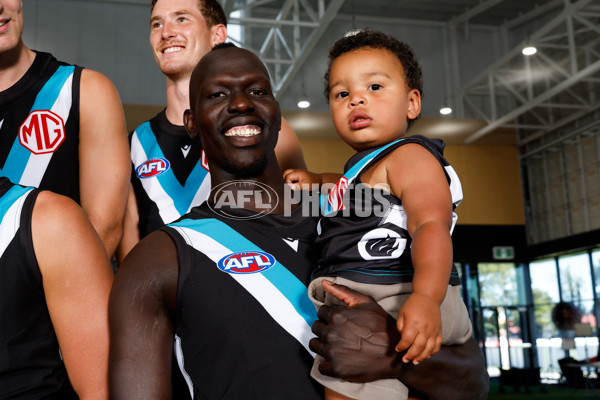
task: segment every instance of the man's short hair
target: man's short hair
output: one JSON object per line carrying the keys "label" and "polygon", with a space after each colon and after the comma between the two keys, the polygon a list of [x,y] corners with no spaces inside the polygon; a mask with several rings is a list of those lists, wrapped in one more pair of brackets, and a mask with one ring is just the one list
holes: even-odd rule
{"label": "man's short hair", "polygon": [[[216,0],[197,0],[198,7],[205,20],[207,25],[209,28],[215,25],[221,24],[227,26],[227,19],[224,11],[220,3]],[[154,7],[158,0],[152,0],[151,7],[151,12],[154,8]]]}

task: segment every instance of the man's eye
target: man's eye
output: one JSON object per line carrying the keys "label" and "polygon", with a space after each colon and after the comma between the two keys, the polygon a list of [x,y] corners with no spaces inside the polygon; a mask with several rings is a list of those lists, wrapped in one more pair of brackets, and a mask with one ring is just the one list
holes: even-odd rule
{"label": "man's eye", "polygon": [[216,93],[210,94],[208,97],[208,99],[214,99],[219,98],[224,96],[224,93],[220,92],[218,92]]}
{"label": "man's eye", "polygon": [[381,89],[383,87],[379,84],[373,84],[369,86],[369,90],[376,91]]}
{"label": "man's eye", "polygon": [[264,90],[260,89],[250,89],[249,93],[255,96],[262,96],[266,94],[266,92]]}
{"label": "man's eye", "polygon": [[154,22],[152,23],[151,24],[151,28],[154,29],[159,28],[163,25],[159,22]]}
{"label": "man's eye", "polygon": [[338,93],[335,96],[335,98],[344,98],[348,96],[349,94],[350,93],[346,91],[342,91]]}
{"label": "man's eye", "polygon": [[177,22],[183,22],[187,21],[187,18],[183,16],[181,16],[177,18]]}

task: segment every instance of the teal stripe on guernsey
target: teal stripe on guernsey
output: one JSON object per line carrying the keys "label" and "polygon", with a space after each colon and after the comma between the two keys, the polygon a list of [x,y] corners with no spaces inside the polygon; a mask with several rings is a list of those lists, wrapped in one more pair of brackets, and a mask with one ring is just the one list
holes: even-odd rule
{"label": "teal stripe on guernsey", "polygon": [[[156,177],[156,178],[166,194],[172,199],[174,205],[180,215],[184,215],[188,211],[197,192],[209,171],[203,167],[201,162],[197,162],[195,166],[183,186],[177,179],[173,172],[172,167],[162,174]],[[166,158],[157,142],[149,122],[145,122],[136,129],[137,137],[145,153],[148,160],[156,158]]]}
{"label": "teal stripe on guernsey", "polygon": [[7,212],[13,204],[17,201],[25,194],[34,189],[30,187],[14,186],[8,190],[0,199],[0,219],[4,218]]}
{"label": "teal stripe on guernsey", "polygon": [[[73,74],[75,66],[60,66],[39,92],[33,105],[30,112],[41,110],[51,110],[57,99],[67,79]],[[16,183],[20,182],[30,157],[32,154],[30,151],[20,144],[18,134],[6,160],[4,169],[2,169],[2,175],[8,177],[10,181]]]}
{"label": "teal stripe on guernsey", "polygon": [[[395,145],[397,143],[406,140],[403,138],[392,142],[374,151],[363,158],[356,164],[344,173],[343,177],[347,178],[349,184],[353,181],[363,168],[382,152],[391,146]],[[327,215],[333,211],[331,206],[328,202],[327,195],[321,193],[320,198],[320,207],[322,211],[323,215]]]}
{"label": "teal stripe on guernsey", "polygon": [[[276,265],[265,271],[259,272],[267,279],[287,298],[309,326],[317,319],[317,312],[315,307],[308,298],[307,291],[307,287],[283,265],[276,260]],[[231,253],[256,251],[269,252],[262,249],[247,239],[228,225],[216,219],[207,219],[197,220],[183,219],[185,220],[169,225],[188,228],[205,234],[229,249]],[[201,224],[197,223],[201,220]]]}

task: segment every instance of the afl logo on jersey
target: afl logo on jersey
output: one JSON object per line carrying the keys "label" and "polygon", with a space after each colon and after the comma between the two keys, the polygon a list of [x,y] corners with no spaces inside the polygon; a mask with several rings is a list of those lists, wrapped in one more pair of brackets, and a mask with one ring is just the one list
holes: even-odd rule
{"label": "afl logo on jersey", "polygon": [[49,110],[38,110],[31,112],[19,128],[19,143],[34,154],[43,154],[55,152],[63,142],[65,138],[65,129],[63,120],[60,116]]}
{"label": "afl logo on jersey", "polygon": [[136,169],[136,174],[138,178],[143,179],[149,178],[153,177],[158,176],[164,173],[170,168],[170,164],[168,160],[164,158],[155,158],[146,161],[140,165]]}
{"label": "afl logo on jersey", "polygon": [[224,257],[217,264],[218,268],[223,271],[234,274],[251,274],[268,270],[275,265],[276,261],[274,257],[266,252],[255,251],[253,252],[240,252],[231,254]]}

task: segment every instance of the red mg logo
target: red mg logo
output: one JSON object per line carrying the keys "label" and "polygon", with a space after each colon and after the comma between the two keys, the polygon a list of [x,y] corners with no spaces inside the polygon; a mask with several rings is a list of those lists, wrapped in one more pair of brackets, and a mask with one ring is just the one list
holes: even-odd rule
{"label": "red mg logo", "polygon": [[30,113],[27,118],[22,124],[19,129],[19,140],[22,146],[23,146],[35,154],[54,153],[60,146],[65,138],[65,133],[64,122],[60,116],[48,110],[38,110]]}

